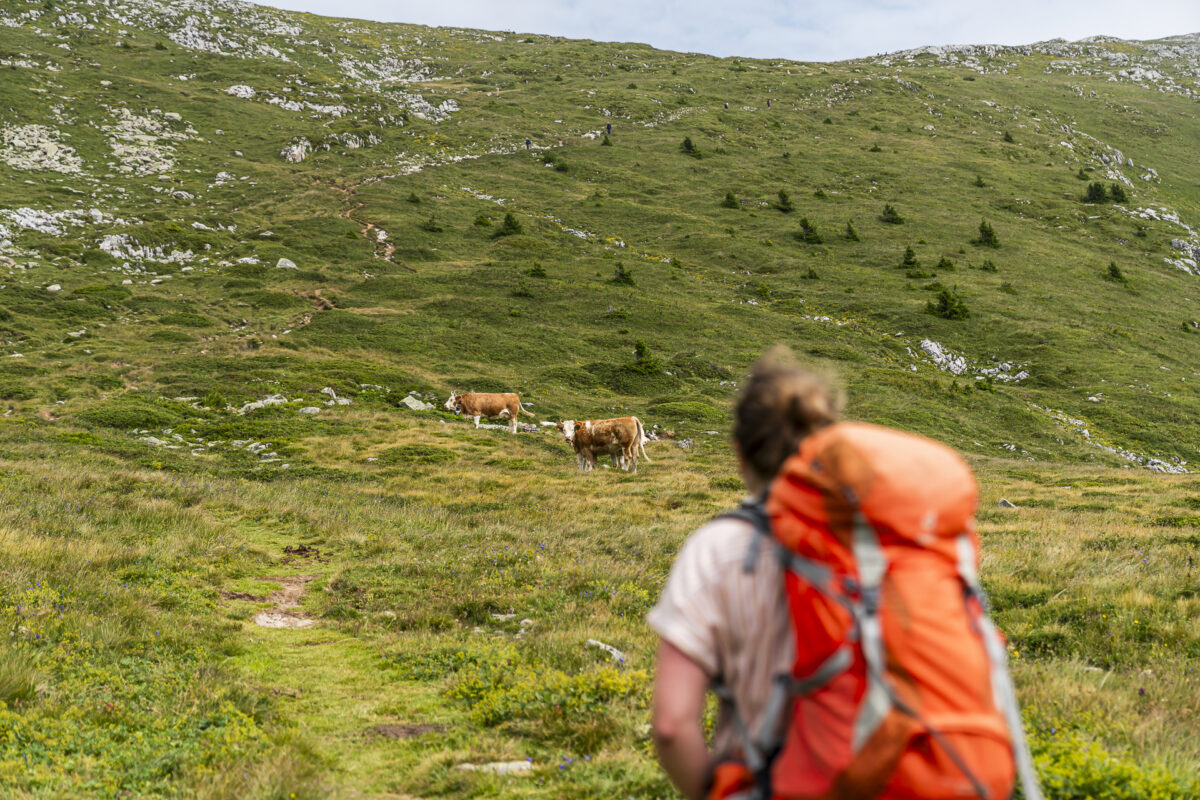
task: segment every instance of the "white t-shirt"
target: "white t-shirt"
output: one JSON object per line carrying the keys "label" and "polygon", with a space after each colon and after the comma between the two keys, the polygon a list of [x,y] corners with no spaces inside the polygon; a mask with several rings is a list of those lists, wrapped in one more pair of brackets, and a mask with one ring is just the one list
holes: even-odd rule
{"label": "white t-shirt", "polygon": [[[698,664],[712,680],[722,682],[732,693],[739,713],[753,734],[758,735],[762,712],[775,675],[790,672],[794,658],[794,645],[783,585],[781,565],[771,540],[761,541],[754,571],[747,574],[742,567],[753,536],[757,536],[752,526],[741,520],[725,518],[712,521],[690,535],[678,555],[658,603],[646,618],[652,629]],[[738,749],[729,719],[721,718],[714,735],[713,748],[719,756]]]}

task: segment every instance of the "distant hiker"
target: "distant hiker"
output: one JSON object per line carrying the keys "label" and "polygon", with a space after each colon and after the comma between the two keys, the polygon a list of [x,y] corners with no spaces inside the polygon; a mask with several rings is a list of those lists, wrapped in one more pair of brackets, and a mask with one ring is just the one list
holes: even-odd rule
{"label": "distant hiker", "polygon": [[729,107],[728,102],[725,102],[724,105],[724,109],[726,109],[726,111]]}
{"label": "distant hiker", "polygon": [[[770,800],[774,798],[1007,799],[1019,773],[1027,799],[1040,800],[1000,637],[986,616],[977,578],[978,540],[972,523],[978,492],[968,467],[953,450],[927,439],[872,425],[836,422],[840,401],[822,380],[800,367],[783,348],[771,351],[753,367],[735,411],[733,448],[752,500],[696,530],[684,544],[648,623],[660,636],[651,726],[660,762],[677,788],[688,800]],[[704,737],[705,694],[710,687],[722,702],[710,753]]]}
{"label": "distant hiker", "polygon": [[771,99],[768,98],[766,102],[767,107],[770,108],[771,106]]}
{"label": "distant hiker", "polygon": [[612,132],[612,126],[611,122],[607,123],[606,124],[606,133],[611,134]]}
{"label": "distant hiker", "polygon": [[531,141],[528,137],[525,140],[525,146],[528,151],[531,147]]}

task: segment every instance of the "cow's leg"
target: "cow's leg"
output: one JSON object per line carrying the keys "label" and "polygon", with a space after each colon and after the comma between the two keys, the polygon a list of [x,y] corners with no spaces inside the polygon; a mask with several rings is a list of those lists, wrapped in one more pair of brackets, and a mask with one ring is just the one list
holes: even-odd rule
{"label": "cow's leg", "polygon": [[474,425],[477,429],[480,425],[480,415],[475,415],[474,418]]}
{"label": "cow's leg", "polygon": [[511,434],[517,433],[517,428],[518,424],[515,416],[513,416],[510,421],[509,429]]}

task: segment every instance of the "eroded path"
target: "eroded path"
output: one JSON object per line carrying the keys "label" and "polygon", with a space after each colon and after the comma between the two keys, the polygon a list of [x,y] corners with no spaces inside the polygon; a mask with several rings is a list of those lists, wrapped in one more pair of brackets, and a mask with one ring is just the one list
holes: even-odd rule
{"label": "eroded path", "polygon": [[307,749],[318,762],[323,784],[332,788],[331,797],[388,800],[420,800],[401,788],[426,757],[432,740],[443,750],[448,736],[462,727],[433,686],[400,679],[376,640],[349,632],[345,626],[318,618],[317,594],[329,591],[329,578],[337,572],[337,559],[326,552],[302,545],[280,547],[264,542],[261,530],[254,538],[277,556],[262,567],[262,575],[245,576],[240,580],[264,588],[271,583],[279,588],[267,593],[227,590],[220,595],[227,606],[251,602],[258,609],[243,620],[241,653],[230,658],[230,667],[247,676],[254,687],[273,696],[295,725]]}

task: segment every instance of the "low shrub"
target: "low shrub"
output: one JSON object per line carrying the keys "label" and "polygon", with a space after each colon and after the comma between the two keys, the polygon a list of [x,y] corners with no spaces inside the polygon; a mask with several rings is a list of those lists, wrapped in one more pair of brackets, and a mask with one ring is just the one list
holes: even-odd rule
{"label": "low shrub", "polygon": [[458,459],[458,454],[452,450],[432,445],[418,444],[395,445],[382,451],[378,454],[378,464],[389,465],[434,464],[446,463]]}

